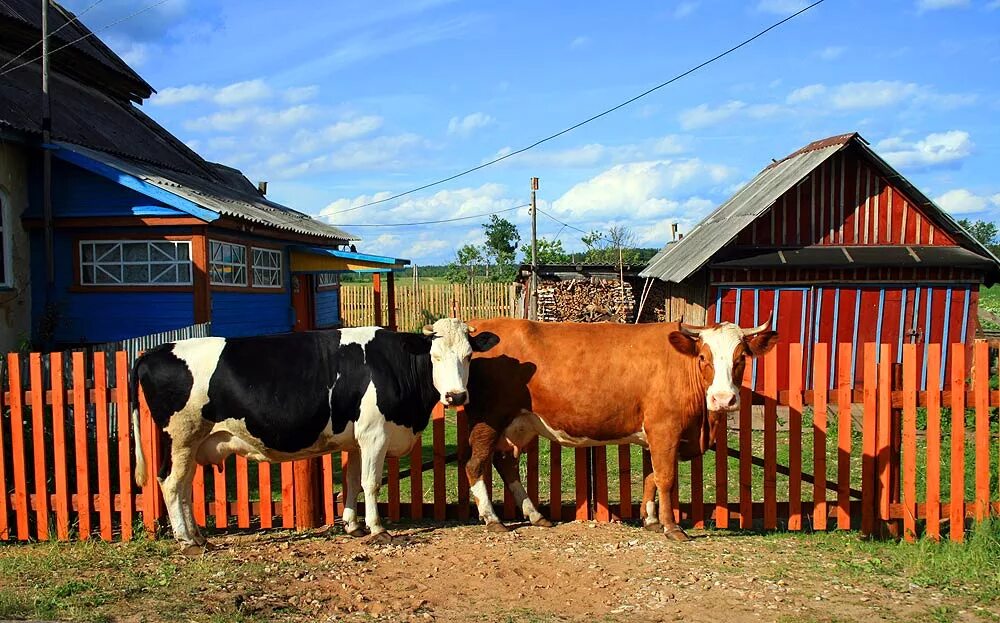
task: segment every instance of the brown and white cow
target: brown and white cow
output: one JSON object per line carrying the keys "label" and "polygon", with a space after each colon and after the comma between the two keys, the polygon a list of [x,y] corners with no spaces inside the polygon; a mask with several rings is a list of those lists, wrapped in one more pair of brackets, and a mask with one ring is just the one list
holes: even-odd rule
{"label": "brown and white cow", "polygon": [[[536,525],[551,526],[529,499],[519,479],[517,455],[539,435],[572,447],[635,443],[650,449],[653,469],[652,480],[647,479],[641,511],[645,526],[681,541],[689,538],[673,521],[672,495],[676,482],[676,461],[702,455],[712,441],[714,424],[739,407],[738,384],[743,377],[746,358],[762,355],[774,347],[778,335],[769,329],[770,321],[751,330],[727,322],[709,328],[670,323],[629,325],[621,324],[543,323],[512,319],[472,320],[478,331],[488,331],[498,336],[500,345],[488,352],[473,355],[468,388],[473,400],[465,409],[469,418],[471,455],[466,468],[481,518],[492,532],[507,530],[495,513],[483,480],[492,461],[527,519]],[[654,487],[660,499],[658,519],[653,499]]]}

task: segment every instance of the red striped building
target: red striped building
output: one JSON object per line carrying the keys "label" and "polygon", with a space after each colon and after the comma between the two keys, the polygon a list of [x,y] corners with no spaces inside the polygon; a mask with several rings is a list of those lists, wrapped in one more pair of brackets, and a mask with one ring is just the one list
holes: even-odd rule
{"label": "red striped building", "polygon": [[[708,323],[731,320],[747,326],[761,323],[773,312],[783,344],[802,343],[808,352],[817,341],[831,343],[830,385],[838,377],[836,344],[875,342],[891,345],[891,357],[901,362],[903,343],[943,343],[941,378],[928,380],[925,349],[919,348],[922,387],[933,381],[943,384],[952,343],[970,343],[977,330],[978,287],[995,283],[1000,275],[1000,260],[967,233],[954,220],[877,155],[860,135],[853,133],[816,141],[770,165],[678,242],[668,244],[639,275],[667,283],[668,297],[684,296],[686,304],[669,306]],[[857,354],[851,362],[853,379],[860,380],[862,367]]]}

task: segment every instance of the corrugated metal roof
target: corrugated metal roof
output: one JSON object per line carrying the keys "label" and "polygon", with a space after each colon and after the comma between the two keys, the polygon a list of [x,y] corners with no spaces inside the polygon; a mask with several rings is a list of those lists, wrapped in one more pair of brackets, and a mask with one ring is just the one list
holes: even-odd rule
{"label": "corrugated metal roof", "polygon": [[784,159],[771,164],[700,223],[681,240],[667,245],[651,260],[640,274],[641,277],[654,277],[664,281],[681,282],[707,263],[713,255],[732,240],[746,227],[762,214],[779,198],[824,161],[842,148],[856,135],[850,134],[814,143]]}
{"label": "corrugated metal roof", "polygon": [[298,233],[342,240],[359,240],[349,233],[262,197],[249,183],[240,188],[234,184],[226,184],[141,162],[122,158],[81,146],[64,143],[55,143],[58,147],[98,162],[160,188],[213,212]]}

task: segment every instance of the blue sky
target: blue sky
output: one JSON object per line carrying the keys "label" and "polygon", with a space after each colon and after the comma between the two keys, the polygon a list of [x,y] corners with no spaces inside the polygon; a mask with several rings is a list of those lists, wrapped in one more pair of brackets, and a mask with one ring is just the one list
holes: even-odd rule
{"label": "blue sky", "polygon": [[[443,177],[529,143],[613,105],[708,58],[806,4],[799,0],[616,2],[451,2],[444,0],[327,3],[200,0],[171,0],[99,34],[160,92],[142,108],[207,158],[240,168],[252,180],[268,180],[270,198],[336,223],[363,237],[358,249],[410,258],[420,264],[445,263],[462,244],[481,241],[481,219],[423,227],[369,228],[355,225],[442,219],[508,208],[528,202],[530,176],[541,177],[540,207],[581,230],[629,224],[643,246],[662,246],[674,221],[685,231],[768,163],[815,139],[856,130],[918,186],[956,216],[1000,219],[1000,0],[829,0],[737,53],[626,108],[527,153],[446,184],[401,199],[345,213],[339,211]],[[105,0],[81,18],[96,30],[138,9],[133,0]],[[568,249],[582,249],[578,233],[539,215],[540,235],[560,238]],[[528,235],[527,210],[505,213]],[[70,9],[81,13],[93,0],[65,0]]]}

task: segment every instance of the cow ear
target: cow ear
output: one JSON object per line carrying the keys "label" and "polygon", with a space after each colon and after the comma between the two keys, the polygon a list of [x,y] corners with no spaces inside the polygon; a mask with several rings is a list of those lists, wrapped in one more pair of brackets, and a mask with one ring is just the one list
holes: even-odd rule
{"label": "cow ear", "polygon": [[668,339],[673,348],[683,355],[693,357],[698,354],[698,348],[697,339],[691,336],[685,334],[679,331],[672,331]]}
{"label": "cow ear", "polygon": [[424,355],[429,353],[431,348],[431,339],[425,336],[409,333],[399,333],[400,338],[401,336],[403,349],[407,352],[413,355]]}
{"label": "cow ear", "polygon": [[767,331],[743,338],[745,345],[751,357],[756,357],[764,355],[772,349],[778,343],[778,333],[774,331]]}
{"label": "cow ear", "polygon": [[469,335],[469,341],[474,352],[485,352],[490,350],[500,342],[500,337],[491,332],[485,331],[476,335]]}

